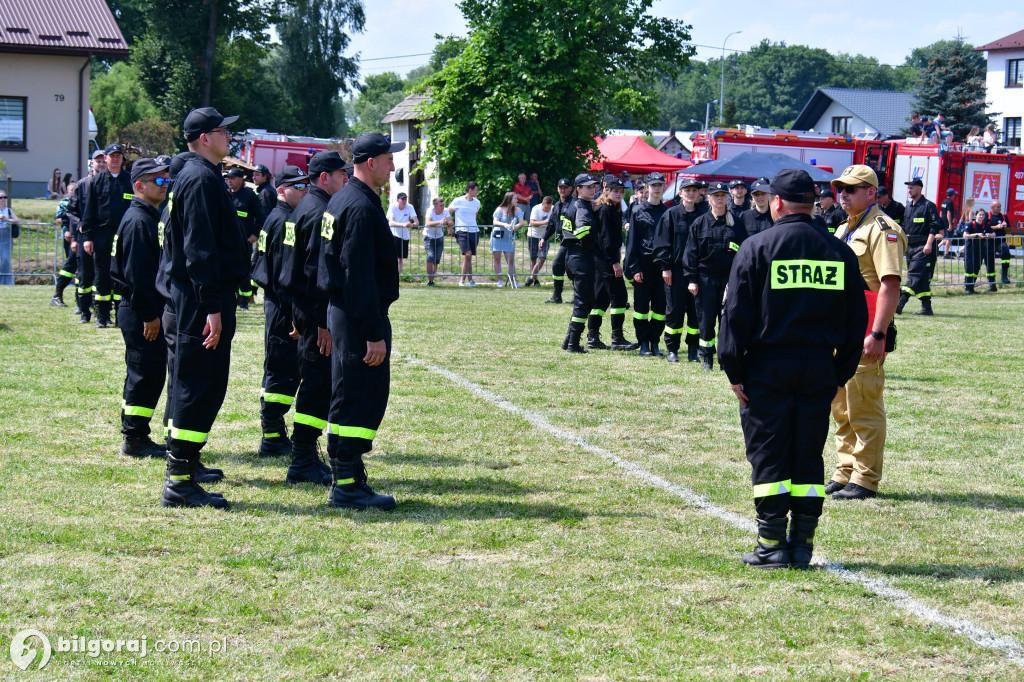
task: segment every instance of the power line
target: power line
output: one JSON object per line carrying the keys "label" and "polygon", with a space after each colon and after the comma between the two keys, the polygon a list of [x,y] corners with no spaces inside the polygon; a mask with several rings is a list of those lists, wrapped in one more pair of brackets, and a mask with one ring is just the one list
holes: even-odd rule
{"label": "power line", "polygon": [[376,58],[364,59],[360,59],[360,63],[365,62],[380,61],[398,59],[411,57],[428,56],[434,53],[419,53],[415,54],[410,54]]}

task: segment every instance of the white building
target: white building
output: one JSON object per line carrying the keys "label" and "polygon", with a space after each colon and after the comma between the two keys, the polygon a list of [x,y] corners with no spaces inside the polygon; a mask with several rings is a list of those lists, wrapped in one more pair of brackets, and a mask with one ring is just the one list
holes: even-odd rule
{"label": "white building", "polygon": [[986,80],[988,111],[998,115],[998,125],[1001,132],[1000,142],[1007,147],[1020,147],[1022,119],[1024,115],[1024,29],[1000,39],[978,47],[974,50],[986,52],[988,66]]}
{"label": "white building", "polygon": [[901,91],[887,91],[820,87],[815,92],[798,116],[792,126],[792,130],[805,130],[851,137],[866,135],[878,135],[883,139],[901,136],[901,129],[910,125],[909,120],[913,107],[913,93]]}
{"label": "white building", "polygon": [[395,171],[391,174],[389,203],[394,203],[397,194],[404,193],[408,194],[408,202],[416,211],[422,225],[431,208],[432,199],[438,195],[439,183],[433,160],[421,165],[425,157],[426,144],[425,125],[421,111],[421,105],[430,99],[426,95],[414,94],[409,96],[389,111],[382,121],[391,125],[391,138],[393,142],[406,142],[406,148],[394,155]]}

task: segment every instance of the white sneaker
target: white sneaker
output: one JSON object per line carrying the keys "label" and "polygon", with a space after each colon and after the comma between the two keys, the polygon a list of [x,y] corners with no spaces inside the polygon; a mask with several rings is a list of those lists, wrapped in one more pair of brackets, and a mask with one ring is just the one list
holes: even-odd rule
{"label": "white sneaker", "polygon": [[470,284],[464,281],[460,281],[458,286],[462,287],[466,287]]}
{"label": "white sneaker", "polygon": [[505,286],[504,281],[505,280],[499,279],[496,285],[499,288],[501,288]]}
{"label": "white sneaker", "polygon": [[475,281],[471,280],[468,282],[468,286],[471,287],[475,287],[476,285]]}

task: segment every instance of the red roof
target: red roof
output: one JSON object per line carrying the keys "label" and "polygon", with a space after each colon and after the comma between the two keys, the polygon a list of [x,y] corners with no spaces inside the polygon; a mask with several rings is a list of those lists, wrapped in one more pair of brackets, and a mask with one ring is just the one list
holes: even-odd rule
{"label": "red roof", "polygon": [[598,138],[598,149],[603,158],[591,164],[591,170],[618,171],[625,171],[633,173],[668,172],[676,171],[692,165],[690,161],[666,154],[655,149],[638,136],[621,136],[617,135],[602,139]]}
{"label": "red roof", "polygon": [[1013,49],[1019,49],[1024,48],[1024,30],[1022,30],[987,44],[974,48],[975,51],[989,51]]}
{"label": "red roof", "polygon": [[128,46],[105,0],[3,0],[0,4],[0,52],[75,55],[128,56]]}

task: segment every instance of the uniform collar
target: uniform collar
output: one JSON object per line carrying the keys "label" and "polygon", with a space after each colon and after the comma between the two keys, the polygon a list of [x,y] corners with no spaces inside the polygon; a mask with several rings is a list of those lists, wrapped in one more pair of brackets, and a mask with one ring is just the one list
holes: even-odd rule
{"label": "uniform collar", "polygon": [[149,214],[155,219],[159,217],[159,209],[153,206],[146,201],[134,195],[131,201],[131,206],[136,206],[147,212]]}

